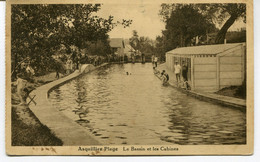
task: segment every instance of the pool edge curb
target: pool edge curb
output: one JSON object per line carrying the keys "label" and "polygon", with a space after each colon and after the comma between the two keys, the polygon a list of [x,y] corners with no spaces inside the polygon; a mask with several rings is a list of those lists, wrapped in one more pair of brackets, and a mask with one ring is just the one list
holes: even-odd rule
{"label": "pool edge curb", "polygon": [[[241,104],[222,99],[213,97],[204,93],[194,91],[190,90],[186,90],[182,88],[178,87],[173,84],[169,82],[168,85],[176,89],[181,92],[198,99],[204,101],[213,103],[221,105],[238,109],[244,112],[246,112],[246,101],[245,99],[245,104]],[[233,98],[231,97],[225,96],[221,96],[221,97],[225,98],[223,97],[229,98]],[[160,79],[160,78],[156,73],[155,75]],[[234,98],[237,100],[241,100],[243,99],[238,99]]]}
{"label": "pool edge curb", "polygon": [[54,107],[49,100],[49,93],[54,89],[76,78],[95,70],[101,67],[108,65],[108,62],[96,67],[90,64],[83,64],[80,73],[78,70],[67,76],[43,85],[37,88],[30,93],[36,95],[34,99],[37,104],[35,105],[31,103],[28,107],[35,115],[41,123],[49,128],[53,134],[63,142],[63,146],[71,146],[94,145],[101,145],[101,144],[94,135],[93,135],[83,127],[78,124],[71,119],[67,117],[55,108]]}

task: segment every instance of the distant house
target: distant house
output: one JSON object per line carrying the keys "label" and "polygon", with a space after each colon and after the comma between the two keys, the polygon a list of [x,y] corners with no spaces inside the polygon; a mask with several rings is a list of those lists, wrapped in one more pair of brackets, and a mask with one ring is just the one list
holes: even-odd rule
{"label": "distant house", "polygon": [[119,55],[119,56],[123,56],[124,54],[125,44],[123,38],[112,38],[108,41],[110,41],[110,45],[112,54]]}
{"label": "distant house", "polygon": [[188,81],[191,86],[191,90],[201,90],[205,91],[214,92],[226,87],[242,85],[242,83],[245,77],[246,69],[246,48],[245,43],[230,43],[232,44],[227,44],[207,45],[190,47],[178,48],[173,50],[166,53],[166,64],[168,68],[174,71],[174,65],[176,61],[182,64],[183,60],[188,66]]}

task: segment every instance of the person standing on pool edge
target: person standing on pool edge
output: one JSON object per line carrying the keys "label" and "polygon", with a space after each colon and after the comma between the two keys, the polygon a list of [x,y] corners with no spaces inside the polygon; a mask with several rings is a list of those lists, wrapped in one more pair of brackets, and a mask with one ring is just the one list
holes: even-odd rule
{"label": "person standing on pool edge", "polygon": [[157,65],[158,57],[156,56],[155,55],[154,60],[155,67],[157,67]]}
{"label": "person standing on pool edge", "polygon": [[181,67],[177,61],[176,60],[174,68],[176,77],[177,84],[177,86],[180,80],[180,77]]}
{"label": "person standing on pool edge", "polygon": [[186,61],[182,61],[182,77],[184,82],[188,80],[187,78],[188,68],[185,62]]}

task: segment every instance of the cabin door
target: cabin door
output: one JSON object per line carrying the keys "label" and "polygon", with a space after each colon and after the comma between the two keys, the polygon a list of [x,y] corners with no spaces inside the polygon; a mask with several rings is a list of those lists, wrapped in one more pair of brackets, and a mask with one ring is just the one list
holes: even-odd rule
{"label": "cabin door", "polygon": [[191,58],[180,58],[180,60],[179,61],[181,66],[184,66],[182,65],[183,61],[185,62],[188,68],[187,78],[189,83],[191,82]]}

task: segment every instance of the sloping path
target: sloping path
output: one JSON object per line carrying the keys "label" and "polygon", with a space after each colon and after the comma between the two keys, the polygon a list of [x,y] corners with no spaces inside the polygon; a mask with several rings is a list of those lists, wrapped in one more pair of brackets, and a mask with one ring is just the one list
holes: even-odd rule
{"label": "sloping path", "polygon": [[[39,87],[30,93],[30,96],[36,95],[34,99],[37,104],[30,103],[29,107],[43,125],[46,125],[56,137],[62,140],[64,146],[70,146],[77,145],[77,146],[84,145],[98,145],[100,144],[97,139],[86,130],[86,129],[67,117],[57,109],[49,102],[48,97],[48,93],[53,89],[58,86],[67,82],[83,74],[94,70],[100,67],[95,67],[92,65],[83,65],[81,72],[77,71],[67,76],[49,83]],[[100,66],[107,65],[104,64]]]}
{"label": "sloping path", "polygon": [[177,85],[176,78],[174,72],[168,68],[167,67],[165,63],[164,64],[160,64],[157,68],[159,71],[166,70],[170,78],[169,80],[169,84],[175,88],[187,94],[203,100],[219,104],[226,106],[230,106],[236,108],[237,108],[243,111],[246,111],[246,100],[231,97],[227,96],[220,95],[212,93],[195,91],[182,89],[183,88],[177,87]]}

